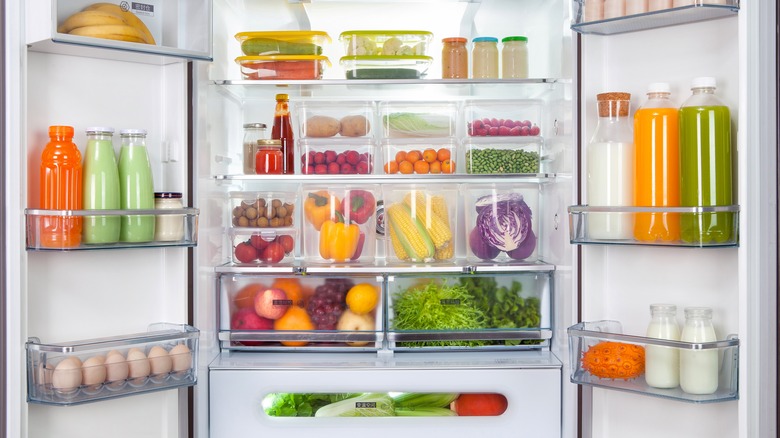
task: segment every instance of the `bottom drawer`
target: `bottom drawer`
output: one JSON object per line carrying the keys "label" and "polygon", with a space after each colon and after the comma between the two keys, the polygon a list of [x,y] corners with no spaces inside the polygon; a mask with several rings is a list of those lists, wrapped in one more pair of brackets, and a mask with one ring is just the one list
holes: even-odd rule
{"label": "bottom drawer", "polygon": [[[318,437],[366,436],[394,438],[419,433],[420,427],[435,431],[435,436],[472,437],[477,434],[498,437],[516,436],[519,430],[526,436],[545,437],[560,436],[561,364],[550,352],[503,352],[499,354],[485,353],[445,353],[433,355],[415,353],[400,353],[388,358],[368,353],[357,353],[348,355],[307,353],[301,354],[278,353],[263,355],[248,353],[225,353],[209,366],[210,436],[214,438],[240,436],[249,429],[260,436],[281,433],[303,436],[314,429]],[[265,410],[270,404],[268,396],[275,393],[315,394],[376,393],[376,398],[355,399],[356,403],[344,410],[345,414],[379,407],[382,394],[395,398],[403,392],[450,394],[500,394],[506,399],[506,408],[500,415],[472,416],[410,416],[389,414],[401,410],[393,400],[381,416],[366,417],[314,416],[302,409],[300,414],[307,417],[271,416]],[[331,408],[329,415],[339,411]]]}

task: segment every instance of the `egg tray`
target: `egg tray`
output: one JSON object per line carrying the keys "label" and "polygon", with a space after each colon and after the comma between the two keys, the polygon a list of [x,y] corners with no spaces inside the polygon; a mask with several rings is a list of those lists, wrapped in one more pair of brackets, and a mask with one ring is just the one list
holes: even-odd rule
{"label": "egg tray", "polygon": [[[33,403],[62,406],[75,405],[137,394],[195,385],[197,380],[196,371],[199,331],[192,326],[166,323],[157,323],[149,326],[148,331],[144,333],[54,344],[44,344],[37,338],[31,337],[26,344],[27,362],[28,402]],[[103,357],[104,361],[93,362],[98,357]],[[115,353],[122,354],[119,360]]]}

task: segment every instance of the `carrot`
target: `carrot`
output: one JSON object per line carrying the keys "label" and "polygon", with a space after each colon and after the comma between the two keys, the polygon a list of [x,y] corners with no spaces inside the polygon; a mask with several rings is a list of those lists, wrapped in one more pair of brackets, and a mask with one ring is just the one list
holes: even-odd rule
{"label": "carrot", "polygon": [[315,61],[273,61],[269,62],[247,63],[242,64],[242,68],[253,70],[245,73],[249,79],[316,79],[321,77],[321,71],[319,63]]}

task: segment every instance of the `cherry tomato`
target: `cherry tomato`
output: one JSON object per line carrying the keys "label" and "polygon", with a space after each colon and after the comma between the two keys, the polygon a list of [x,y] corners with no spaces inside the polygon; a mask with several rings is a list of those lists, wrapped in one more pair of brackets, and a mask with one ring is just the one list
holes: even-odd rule
{"label": "cherry tomato", "polygon": [[260,257],[261,261],[269,263],[277,263],[283,259],[285,254],[284,247],[280,243],[276,242],[271,242],[263,251]]}
{"label": "cherry tomato", "polygon": [[235,246],[234,253],[235,257],[239,262],[244,263],[249,263],[257,259],[258,254],[256,248],[252,246],[249,242],[242,242]]}

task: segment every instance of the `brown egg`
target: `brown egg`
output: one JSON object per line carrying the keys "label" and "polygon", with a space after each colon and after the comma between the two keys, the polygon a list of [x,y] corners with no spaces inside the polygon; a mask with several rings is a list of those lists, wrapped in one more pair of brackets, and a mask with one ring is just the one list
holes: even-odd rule
{"label": "brown egg", "polygon": [[82,381],[81,362],[78,358],[73,357],[69,357],[60,361],[55,368],[52,374],[52,385],[54,388],[63,392],[71,392],[77,390]]}
{"label": "brown egg", "polygon": [[145,354],[139,348],[131,348],[127,354],[127,361],[129,368],[129,378],[135,383],[142,383],[149,375],[151,370],[149,361]]}
{"label": "brown egg", "polygon": [[82,383],[85,385],[95,385],[103,383],[106,379],[107,373],[105,362],[106,358],[101,355],[96,355],[85,360],[82,365]]}
{"label": "brown egg", "polygon": [[153,346],[148,353],[148,358],[150,363],[151,373],[153,375],[165,375],[171,372],[172,366],[172,360],[167,350],[160,346]]}
{"label": "brown egg", "polygon": [[186,344],[178,344],[170,350],[169,354],[172,360],[172,370],[175,372],[180,372],[189,370],[192,366],[192,355],[191,351]]}
{"label": "brown egg", "polygon": [[107,354],[105,361],[106,375],[106,382],[120,382],[126,380],[129,374],[129,366],[124,357],[120,352],[112,351]]}

